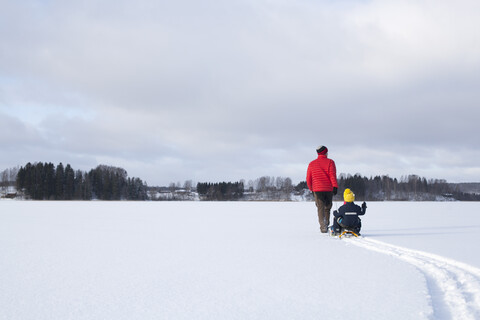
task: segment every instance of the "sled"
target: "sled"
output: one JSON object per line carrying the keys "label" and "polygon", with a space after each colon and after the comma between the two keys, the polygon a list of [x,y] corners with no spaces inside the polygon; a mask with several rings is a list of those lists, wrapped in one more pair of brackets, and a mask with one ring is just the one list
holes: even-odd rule
{"label": "sled", "polygon": [[353,231],[351,230],[345,229],[340,233],[339,237],[341,240],[342,236],[348,237],[346,238],[354,236],[355,237],[359,237],[359,235]]}
{"label": "sled", "polygon": [[343,229],[338,233],[333,232],[332,228],[331,230],[330,228],[329,233],[330,235],[334,237],[338,236],[339,240],[340,239],[343,237],[347,238],[352,237],[359,237],[360,235],[354,231],[347,229]]}

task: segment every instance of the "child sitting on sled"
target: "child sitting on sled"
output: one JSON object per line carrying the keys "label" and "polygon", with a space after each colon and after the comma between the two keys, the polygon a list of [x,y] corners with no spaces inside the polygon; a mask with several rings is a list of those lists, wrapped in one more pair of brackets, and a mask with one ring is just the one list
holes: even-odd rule
{"label": "child sitting on sled", "polygon": [[361,223],[360,215],[365,215],[367,206],[364,201],[361,207],[355,204],[354,205],[355,195],[351,190],[347,188],[344,192],[344,204],[337,210],[333,211],[334,216],[332,230],[331,229],[332,234],[340,234],[343,228],[352,231],[358,235],[360,235]]}

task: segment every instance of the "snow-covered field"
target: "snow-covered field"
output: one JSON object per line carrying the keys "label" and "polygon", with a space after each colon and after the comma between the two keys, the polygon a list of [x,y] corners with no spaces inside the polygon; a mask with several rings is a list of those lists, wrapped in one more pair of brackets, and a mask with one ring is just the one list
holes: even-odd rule
{"label": "snow-covered field", "polygon": [[338,240],[319,233],[314,203],[237,202],[37,202],[0,200],[0,319],[18,320],[65,319],[351,319],[480,319],[480,203],[444,202],[371,202],[363,219],[363,238]]}

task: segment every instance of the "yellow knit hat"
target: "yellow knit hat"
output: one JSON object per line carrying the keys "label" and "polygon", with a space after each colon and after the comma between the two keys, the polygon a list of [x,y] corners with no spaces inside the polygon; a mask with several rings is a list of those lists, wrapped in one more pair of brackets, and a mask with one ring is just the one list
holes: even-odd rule
{"label": "yellow knit hat", "polygon": [[344,201],[347,202],[354,202],[355,198],[355,194],[349,189],[347,189],[349,188],[345,189],[344,194]]}

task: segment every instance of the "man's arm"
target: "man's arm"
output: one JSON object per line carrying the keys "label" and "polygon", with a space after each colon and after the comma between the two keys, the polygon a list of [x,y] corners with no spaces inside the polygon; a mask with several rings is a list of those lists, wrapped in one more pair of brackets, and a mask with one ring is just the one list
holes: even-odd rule
{"label": "man's arm", "polygon": [[331,183],[334,188],[338,188],[338,184],[336,174],[336,165],[334,161],[332,159],[331,162],[329,170],[329,176]]}
{"label": "man's arm", "polygon": [[314,191],[312,189],[312,176],[311,169],[311,165],[310,163],[307,170],[307,174],[306,179],[307,185],[310,191]]}

